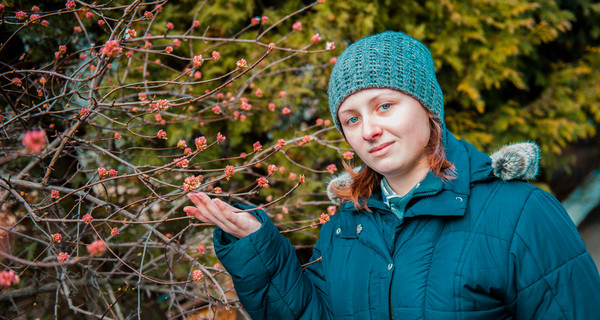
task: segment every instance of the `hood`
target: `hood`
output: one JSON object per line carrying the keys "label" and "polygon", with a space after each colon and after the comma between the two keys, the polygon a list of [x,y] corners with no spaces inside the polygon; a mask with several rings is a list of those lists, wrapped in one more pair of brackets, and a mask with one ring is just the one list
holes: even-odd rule
{"label": "hood", "polygon": [[[524,142],[507,145],[504,146],[490,156],[478,151],[475,147],[464,141],[454,138],[449,132],[447,139],[455,143],[450,143],[447,153],[450,161],[454,163],[457,168],[457,172],[460,174],[459,162],[465,161],[464,157],[469,156],[468,172],[470,173],[470,177],[469,182],[488,179],[494,177],[507,181],[512,180],[519,180],[526,181],[534,179],[538,172],[539,164],[539,149],[538,145],[532,142]],[[327,189],[327,195],[332,202],[337,205],[341,204],[341,200],[333,191],[334,187],[340,188],[351,184],[354,181],[346,171],[330,179]],[[357,166],[354,170],[358,172],[361,168]],[[454,180],[449,183],[454,184],[458,182]],[[463,145],[457,148],[456,143]]]}

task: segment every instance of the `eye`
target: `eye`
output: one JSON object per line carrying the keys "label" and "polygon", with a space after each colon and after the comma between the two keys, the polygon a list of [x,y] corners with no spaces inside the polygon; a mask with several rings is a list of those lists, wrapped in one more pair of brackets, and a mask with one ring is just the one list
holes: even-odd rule
{"label": "eye", "polygon": [[378,108],[378,110],[384,111],[389,109],[390,107],[391,109],[391,105],[389,104],[382,104],[384,105],[380,105]]}
{"label": "eye", "polygon": [[359,118],[355,116],[350,118],[345,122],[349,125],[351,125],[357,123],[359,120]]}

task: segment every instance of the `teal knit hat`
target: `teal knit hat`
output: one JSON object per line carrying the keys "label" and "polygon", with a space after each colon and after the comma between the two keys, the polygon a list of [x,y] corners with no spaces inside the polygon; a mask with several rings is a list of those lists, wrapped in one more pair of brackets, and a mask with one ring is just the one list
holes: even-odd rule
{"label": "teal knit hat", "polygon": [[337,114],[340,104],[350,95],[363,89],[372,88],[386,88],[395,89],[414,97],[440,121],[444,133],[445,131],[443,94],[436,77],[431,53],[425,45],[401,32],[386,31],[382,33],[363,38],[349,46],[338,58],[333,68],[329,83],[328,93],[330,110],[334,122],[339,131],[342,132],[341,125]]}

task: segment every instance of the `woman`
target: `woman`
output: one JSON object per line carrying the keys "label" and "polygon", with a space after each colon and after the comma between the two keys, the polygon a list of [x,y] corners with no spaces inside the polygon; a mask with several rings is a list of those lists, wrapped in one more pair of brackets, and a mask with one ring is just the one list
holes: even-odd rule
{"label": "woman", "polygon": [[442,91],[437,82],[430,52],[422,43],[400,32],[385,32],[359,40],[344,51],[334,66],[329,85],[329,102],[333,120],[348,142],[365,164],[363,168],[331,183],[328,190],[341,208],[322,228],[310,263],[303,272],[292,246],[278,231],[262,210],[242,212],[218,200],[212,200],[204,194],[188,194],[196,206],[184,208],[186,212],[215,225],[214,242],[217,255],[232,277],[240,300],[253,319],[593,319],[600,304],[600,279],[598,272],[577,231],[564,209],[554,197],[532,185],[511,178],[531,178],[537,171],[537,157],[519,157],[516,162],[533,163],[530,167],[505,170],[515,155],[500,156],[494,168],[490,158],[466,142],[457,139],[445,129]]}

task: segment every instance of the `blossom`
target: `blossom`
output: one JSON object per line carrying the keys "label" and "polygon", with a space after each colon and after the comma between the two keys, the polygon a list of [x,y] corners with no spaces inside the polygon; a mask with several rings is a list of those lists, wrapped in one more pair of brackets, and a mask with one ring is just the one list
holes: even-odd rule
{"label": "blossom", "polygon": [[46,77],[41,76],[39,80],[39,83],[43,85],[48,81],[44,78]]}
{"label": "blossom", "polygon": [[168,53],[169,53],[173,52],[173,48],[172,46],[168,46],[163,50]]}
{"label": "blossom", "polygon": [[167,137],[167,133],[162,129],[161,129],[157,132],[156,137],[160,139],[165,139],[166,141]]}
{"label": "blossom", "polygon": [[268,23],[269,19],[269,17],[267,16],[262,16],[261,19],[261,23],[264,24]]}
{"label": "blossom", "polygon": [[17,86],[21,86],[22,84],[22,82],[20,78],[16,77],[14,78],[13,78],[11,82],[15,85]]}
{"label": "blossom", "polygon": [[86,248],[89,254],[93,256],[101,256],[107,250],[106,246],[102,240],[95,240],[90,244],[86,245]]}
{"label": "blossom", "polygon": [[200,244],[197,248],[197,249],[200,254],[204,254],[205,252],[205,247],[201,245]]}
{"label": "blossom", "polygon": [[55,233],[51,235],[51,242],[55,243],[59,243],[61,242],[63,237],[62,234],[58,233]]}
{"label": "blossom", "polygon": [[80,26],[76,26],[73,28],[73,32],[76,33],[80,33],[82,32],[82,28]]}
{"label": "blossom", "polygon": [[91,12],[86,12],[85,17],[88,19],[92,19],[93,17],[93,13]]}
{"label": "blossom", "polygon": [[205,137],[203,136],[202,136],[195,139],[195,144],[198,150],[201,151],[206,150],[207,148],[207,141]]}
{"label": "blossom", "polygon": [[194,28],[198,28],[200,26],[200,22],[198,20],[194,20],[192,25]]}
{"label": "blossom", "polygon": [[34,130],[32,131],[27,131],[22,138],[22,143],[26,148],[27,151],[35,154],[39,154],[46,145],[46,134],[44,130]]}
{"label": "blossom", "polygon": [[297,143],[301,146],[308,143],[309,142],[313,140],[313,137],[309,135],[305,135],[302,140]]}
{"label": "blossom", "polygon": [[186,155],[191,153],[191,151],[192,153],[191,148],[185,148],[184,151],[185,156]]}
{"label": "blossom", "polygon": [[258,25],[260,21],[260,18],[258,17],[255,17],[251,18],[251,20],[250,25],[253,26]]}
{"label": "blossom", "polygon": [[211,55],[212,56],[212,60],[215,61],[219,59],[220,57],[220,53],[216,51],[213,51]]}
{"label": "blossom", "polygon": [[105,45],[102,51],[106,56],[110,57],[114,57],[122,53],[122,48],[117,40],[109,40]]}
{"label": "blossom", "polygon": [[274,164],[272,164],[268,166],[268,173],[269,175],[273,175],[277,170],[277,166]]}
{"label": "blossom", "polygon": [[343,158],[347,160],[350,160],[354,158],[354,153],[352,151],[348,151],[343,154]]}
{"label": "blossom", "polygon": [[326,50],[334,50],[335,48],[335,43],[333,42],[328,41],[327,43],[326,41]]}
{"label": "blossom", "polygon": [[68,10],[72,10],[74,9],[76,5],[74,0],[70,0],[66,2],[66,7]]}
{"label": "blossom", "polygon": [[48,27],[49,23],[47,20],[42,20],[41,23],[42,26],[47,27]]}
{"label": "blossom", "polygon": [[212,111],[216,114],[220,114],[221,113],[221,109],[219,105],[216,105],[212,107]]}
{"label": "blossom", "polygon": [[257,179],[258,186],[262,188],[269,188],[269,182],[267,178],[265,177],[261,177]]}
{"label": "blossom", "polygon": [[298,21],[299,22],[295,22],[292,27],[293,31],[301,31],[302,29],[302,23]]}
{"label": "blossom", "polygon": [[273,103],[269,103],[268,105],[268,109],[273,112],[274,110],[275,112],[276,107],[277,106]]}
{"label": "blossom", "polygon": [[30,17],[30,19],[32,22],[36,22],[36,19],[37,21],[40,17],[40,15],[38,14],[32,14]]}
{"label": "blossom", "polygon": [[325,119],[327,120],[324,120],[324,124],[325,126],[329,126],[331,123],[331,121],[329,119]]}
{"label": "blossom", "polygon": [[149,11],[145,11],[144,13],[144,17],[148,20],[151,20],[154,16],[154,14],[153,13]]}
{"label": "blossom", "polygon": [[213,193],[218,194],[222,193],[222,189],[220,187],[216,187],[213,189]]}
{"label": "blossom", "polygon": [[194,74],[194,78],[197,80],[201,79],[202,75],[203,74],[199,71],[196,71]]}
{"label": "blossom", "polygon": [[337,172],[337,166],[336,168],[335,164],[331,164],[327,166],[327,171],[331,174],[333,174],[336,170]]}
{"label": "blossom", "polygon": [[291,111],[288,107],[284,107],[282,110],[282,113],[285,115],[287,115],[291,113]]}
{"label": "blossom", "polygon": [[171,105],[167,99],[160,99],[154,103],[149,106],[152,108],[152,112],[156,112],[168,110]]}
{"label": "blossom", "polygon": [[191,191],[196,189],[200,187],[201,182],[203,178],[201,174],[197,176],[190,176],[185,179],[183,185],[184,190],[187,191]]}
{"label": "blossom", "polygon": [[296,180],[297,178],[297,174],[293,172],[290,172],[288,176],[288,179],[292,181]]}
{"label": "blossom", "polygon": [[197,281],[202,279],[204,275],[203,274],[201,271],[202,270],[194,270],[192,275],[193,281]]}
{"label": "blossom", "polygon": [[236,62],[236,64],[237,68],[242,69],[240,68],[245,68],[247,67],[247,63],[245,59],[241,59]]}
{"label": "blossom", "polygon": [[281,150],[286,143],[287,142],[283,139],[278,139],[277,144],[275,148],[277,150]]}
{"label": "blossom", "polygon": [[37,12],[41,9],[37,6],[35,4],[33,7],[32,5],[31,11],[36,12]]}
{"label": "blossom", "polygon": [[175,27],[174,26],[172,22],[168,22],[166,25],[166,28],[170,30],[171,30]]}
{"label": "blossom", "polygon": [[135,29],[127,29],[127,32],[130,37],[132,37],[132,38],[137,36],[137,33]]}
{"label": "blossom", "polygon": [[311,42],[314,43],[315,43],[321,40],[321,38],[319,34],[320,33],[318,33],[314,34],[311,38]]}
{"label": "blossom", "polygon": [[330,215],[334,215],[336,212],[336,207],[334,206],[329,206],[327,209],[328,214]]}
{"label": "blossom", "polygon": [[175,39],[173,40],[173,44],[175,47],[179,47],[181,45],[181,41],[179,39]]}
{"label": "blossom", "polygon": [[59,192],[58,190],[52,190],[51,193],[51,198],[58,199],[60,197]]}
{"label": "blossom", "polygon": [[3,287],[9,287],[9,286],[18,284],[20,282],[20,278],[15,273],[13,270],[5,270],[1,272],[0,273],[0,286]]}
{"label": "blossom", "polygon": [[[276,44],[272,42],[270,44],[269,42],[268,49],[270,51],[271,51],[275,49]],[[261,65],[262,67],[263,65],[262,63],[265,61],[261,61]]]}
{"label": "blossom", "polygon": [[229,165],[227,165],[224,171],[225,177],[225,178],[229,181],[232,176],[234,175],[235,171],[233,166]]}
{"label": "blossom", "polygon": [[98,20],[98,25],[102,27],[105,23],[105,21],[103,20]]}
{"label": "blossom", "polygon": [[120,132],[119,134],[118,132],[114,134],[114,139],[120,139],[121,137]]}
{"label": "blossom", "polygon": [[108,175],[111,177],[116,177],[118,175],[118,171],[114,169],[110,169],[109,171],[108,169]]}
{"label": "blossom", "polygon": [[185,140],[179,140],[177,144],[177,147],[181,149],[183,149],[187,147],[187,144]]}
{"label": "blossom", "polygon": [[337,61],[337,57],[331,57],[329,60],[329,64],[334,65]]}
{"label": "blossom", "polygon": [[144,48],[147,49],[148,49],[152,47],[152,43],[146,40],[144,43]]}
{"label": "blossom", "polygon": [[97,170],[99,177],[101,178],[109,173],[107,171],[105,167],[99,167]]}
{"label": "blossom", "polygon": [[185,168],[188,166],[189,162],[189,160],[187,158],[183,157],[182,158],[178,158],[174,159],[175,166]]}
{"label": "blossom", "polygon": [[280,91],[279,94],[280,98],[284,98],[286,95],[287,94],[286,91]]}
{"label": "blossom", "polygon": [[85,214],[82,218],[83,222],[87,224],[91,223],[93,219],[93,217],[89,214]]}
{"label": "blossom", "polygon": [[18,20],[24,20],[27,16],[27,14],[23,11],[19,11],[17,12],[16,12],[15,16],[16,16]]}
{"label": "blossom", "polygon": [[322,213],[319,219],[319,223],[321,224],[325,224],[326,222],[330,220],[329,215],[325,213]]}
{"label": "blossom", "polygon": [[62,252],[58,254],[57,260],[62,263],[63,263],[68,261],[70,257],[68,253]]}
{"label": "blossom", "polygon": [[87,108],[84,108],[80,109],[79,115],[84,116],[88,114],[89,114],[89,112]]}
{"label": "blossom", "polygon": [[262,150],[262,145],[258,141],[253,144],[253,148],[254,152],[258,152]]}
{"label": "blossom", "polygon": [[323,4],[327,1],[325,0],[318,0],[316,1],[320,4]]}
{"label": "blossom", "polygon": [[219,132],[217,134],[217,142],[220,143],[226,140],[226,137],[224,136]]}
{"label": "blossom", "polygon": [[262,96],[263,92],[259,87],[255,92],[255,95],[259,97]]}

